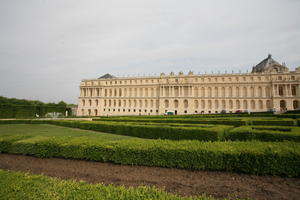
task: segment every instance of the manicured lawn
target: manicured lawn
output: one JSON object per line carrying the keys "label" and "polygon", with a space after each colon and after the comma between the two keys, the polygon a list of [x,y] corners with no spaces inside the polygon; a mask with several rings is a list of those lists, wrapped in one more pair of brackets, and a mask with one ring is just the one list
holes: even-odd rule
{"label": "manicured lawn", "polygon": [[0,136],[7,135],[14,135],[35,136],[53,136],[57,137],[61,136],[65,136],[80,137],[85,136],[105,141],[119,140],[133,138],[131,137],[118,135],[99,132],[70,128],[51,125],[45,124],[8,124],[6,125],[0,125]]}

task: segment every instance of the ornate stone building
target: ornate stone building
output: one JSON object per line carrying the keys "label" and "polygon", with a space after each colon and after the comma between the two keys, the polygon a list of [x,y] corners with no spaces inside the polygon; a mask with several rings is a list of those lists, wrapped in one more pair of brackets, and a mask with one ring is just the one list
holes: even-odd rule
{"label": "ornate stone building", "polygon": [[115,77],[107,74],[97,79],[83,80],[80,84],[80,93],[77,116],[137,115],[162,115],[168,111],[178,114],[212,113],[245,111],[258,112],[268,111],[272,110],[281,111],[298,109],[300,106],[300,66],[294,71],[290,71],[285,65],[277,63],[270,55],[253,68],[251,73],[195,75],[190,71],[186,76],[181,72],[176,76],[172,71],[168,76],[163,73],[157,77]]}

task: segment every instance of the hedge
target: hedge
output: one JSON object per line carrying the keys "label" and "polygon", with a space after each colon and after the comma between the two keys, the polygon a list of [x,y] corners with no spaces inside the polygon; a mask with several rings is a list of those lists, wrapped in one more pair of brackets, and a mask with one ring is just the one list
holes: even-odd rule
{"label": "hedge", "polygon": [[204,125],[196,125],[192,126],[188,124],[150,124],[128,123],[104,122],[78,121],[56,120],[7,120],[3,121],[0,121],[0,124],[8,124],[13,123],[17,124],[22,123],[27,124],[52,124],[61,126],[91,130],[129,136],[152,139],[159,139],[182,140],[195,140],[212,141],[223,140],[225,132],[227,132],[234,127],[220,125],[216,126]]}
{"label": "hedge", "polygon": [[93,119],[93,121],[104,121],[125,122],[138,122],[159,123],[181,123],[202,124],[211,124],[240,126],[249,125],[266,125],[293,126],[297,126],[297,121],[293,119],[289,119],[263,118],[243,118],[239,119],[233,118],[229,118],[223,119],[225,118],[205,119],[201,119],[179,118],[167,118],[157,119],[153,118],[135,117],[113,117],[111,118],[101,118]]}
{"label": "hedge", "polygon": [[300,128],[298,127],[286,127],[272,126],[274,127],[266,126],[243,126],[241,127],[235,128],[231,130],[227,133],[225,135],[225,139],[227,140],[231,140],[235,141],[236,140],[241,141],[250,140],[271,141],[282,141],[287,140],[291,141],[300,142]]}
{"label": "hedge", "polygon": [[170,194],[162,190],[147,186],[131,187],[118,186],[99,184],[89,184],[83,181],[63,180],[42,175],[33,175],[28,173],[18,172],[13,172],[0,170],[0,183],[2,187],[0,187],[0,196],[2,200],[38,199],[55,200],[62,199],[66,200],[70,199],[92,199],[111,200],[115,199],[122,200],[159,200],[163,199],[168,200],[213,200],[213,197],[180,197],[173,194]]}
{"label": "hedge", "polygon": [[181,123],[200,124],[211,124],[224,125],[228,125],[239,126],[246,125],[246,122],[239,119],[199,119],[179,118],[169,118],[155,119],[139,117],[133,118],[134,117],[130,118],[97,118],[92,120],[95,121],[105,121],[124,122],[140,122],[159,123]]}
{"label": "hedge", "polygon": [[261,175],[267,174],[294,177],[300,176],[300,150],[299,143],[289,142],[278,142],[274,143],[270,142],[211,142],[189,141],[153,140],[127,139],[129,140],[103,142],[87,137],[53,137],[37,136],[31,137],[2,135],[0,138],[0,152],[18,154],[33,155],[39,157],[57,157],[88,160],[133,165],[138,165],[168,167],[198,170],[220,170],[240,172]]}

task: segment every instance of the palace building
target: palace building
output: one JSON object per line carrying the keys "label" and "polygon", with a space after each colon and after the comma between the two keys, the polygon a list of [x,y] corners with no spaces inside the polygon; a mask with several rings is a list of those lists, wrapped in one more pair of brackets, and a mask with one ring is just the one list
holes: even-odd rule
{"label": "palace building", "polygon": [[283,64],[279,64],[270,55],[253,68],[251,73],[213,74],[197,75],[190,72],[186,75],[181,72],[177,75],[172,72],[168,75],[161,73],[160,76],[138,77],[115,77],[109,74],[104,75],[97,79],[82,80],[80,84],[80,93],[77,116],[102,116],[125,115],[162,115],[168,112],[180,115],[185,114],[201,114],[225,112],[230,113],[245,111],[249,112],[282,111],[298,109],[300,106],[300,67],[296,68],[295,71],[291,71]]}

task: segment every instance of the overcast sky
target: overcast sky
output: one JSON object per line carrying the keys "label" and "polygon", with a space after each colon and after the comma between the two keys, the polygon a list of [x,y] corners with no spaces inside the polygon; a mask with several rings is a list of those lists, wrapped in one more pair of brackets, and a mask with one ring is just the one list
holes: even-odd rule
{"label": "overcast sky", "polygon": [[106,73],[120,76],[149,75],[182,71],[186,73],[190,70],[196,73],[234,71],[246,72],[271,53],[274,59],[280,62],[285,62],[291,70],[300,65],[300,0],[178,0],[50,0],[0,0],[0,96],[42,100],[46,102],[56,102],[63,100],[69,103],[77,103],[79,92],[79,84],[82,79],[96,78]]}

